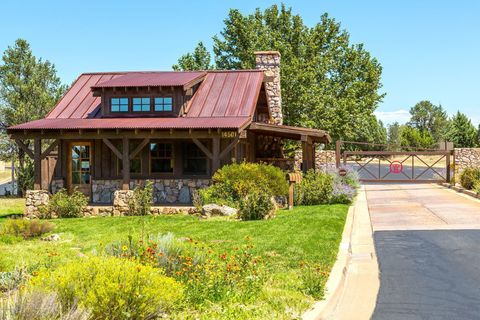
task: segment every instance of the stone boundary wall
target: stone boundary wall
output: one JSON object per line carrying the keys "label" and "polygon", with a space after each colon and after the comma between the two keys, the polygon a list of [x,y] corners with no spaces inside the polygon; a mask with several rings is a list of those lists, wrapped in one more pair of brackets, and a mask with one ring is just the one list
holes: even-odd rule
{"label": "stone boundary wall", "polygon": [[[211,184],[211,179],[147,179],[153,183],[153,200],[155,204],[191,204],[193,190],[207,187]],[[121,189],[121,180],[94,180],[92,183],[92,202],[96,204],[112,204],[114,201],[114,193]],[[146,180],[135,179],[130,182],[130,189],[134,189],[136,185],[145,184]]]}
{"label": "stone boundary wall", "polygon": [[[322,150],[320,151],[315,151],[315,169],[319,169],[323,170],[327,168],[328,167],[335,167],[336,163],[336,154],[335,150]],[[302,151],[300,150],[295,152],[295,170],[299,170],[301,169],[302,157]]]}
{"label": "stone boundary wall", "polygon": [[455,174],[457,175],[461,173],[465,168],[470,167],[480,167],[480,148],[454,148],[454,156]]}

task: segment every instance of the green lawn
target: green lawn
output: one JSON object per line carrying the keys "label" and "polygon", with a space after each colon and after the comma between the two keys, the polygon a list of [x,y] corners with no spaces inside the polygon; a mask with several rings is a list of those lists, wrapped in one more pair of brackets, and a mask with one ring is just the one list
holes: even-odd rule
{"label": "green lawn", "polygon": [[2,197],[4,198],[0,198],[0,218],[11,215],[19,214],[23,214],[25,205],[25,199],[23,198],[18,198]]}
{"label": "green lawn", "polygon": [[[146,233],[153,234],[171,232],[180,237],[189,237],[195,240],[206,243],[218,252],[228,251],[245,243],[245,237],[251,237],[255,253],[264,257],[270,280],[265,286],[264,292],[245,317],[262,319],[271,316],[278,319],[295,317],[295,313],[305,309],[313,302],[313,298],[304,294],[299,287],[300,262],[320,263],[327,266],[329,271],[335,260],[348,207],[344,205],[327,205],[323,206],[298,207],[291,211],[280,211],[276,218],[264,221],[237,221],[214,219],[200,221],[198,217],[182,215],[163,216],[62,219],[51,220],[56,224],[55,232],[61,236],[61,242],[45,242],[38,240],[28,240],[13,244],[0,244],[0,270],[10,270],[17,265],[48,264],[53,259],[57,263],[86,254],[97,254],[107,244],[116,240],[126,239],[129,234],[138,236],[144,224]],[[19,204],[13,200],[11,208],[6,209],[10,200],[0,199],[0,208],[9,212],[19,212]],[[294,310],[291,316],[285,316],[285,307]],[[7,219],[0,219],[0,225]]]}

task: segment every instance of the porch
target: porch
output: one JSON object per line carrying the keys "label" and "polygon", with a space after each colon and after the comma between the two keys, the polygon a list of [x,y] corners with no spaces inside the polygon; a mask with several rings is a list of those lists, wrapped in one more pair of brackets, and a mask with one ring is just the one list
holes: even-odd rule
{"label": "porch", "polygon": [[[35,161],[34,190],[47,190],[53,194],[63,187],[70,191],[76,188],[89,196],[92,204],[112,204],[114,190],[128,190],[150,179],[154,185],[154,203],[164,205],[183,205],[191,203],[193,190],[210,185],[212,174],[222,166],[234,162],[267,162],[291,171],[293,162],[283,156],[282,139],[300,140],[302,144],[303,164],[301,168],[305,171],[314,167],[315,144],[331,142],[328,134],[320,130],[266,124],[253,122],[247,127],[239,130],[219,129],[124,129],[69,129],[13,130],[8,133],[21,149]],[[29,147],[33,142],[33,150]]]}

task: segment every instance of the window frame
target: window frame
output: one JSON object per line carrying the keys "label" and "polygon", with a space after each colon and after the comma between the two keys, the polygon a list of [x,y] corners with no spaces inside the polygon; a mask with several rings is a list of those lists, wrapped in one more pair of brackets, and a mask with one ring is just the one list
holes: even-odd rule
{"label": "window frame", "polygon": [[[109,102],[109,113],[118,114],[123,114],[130,113],[130,98],[127,96],[121,96],[119,97],[110,97]],[[122,99],[126,99],[127,101],[127,105],[126,103],[127,109],[126,111],[122,111],[120,107],[123,105],[124,106],[125,104],[120,103],[120,102]],[[118,111],[114,111],[112,107],[114,106],[113,101],[114,99],[118,99],[119,100],[119,103],[118,104],[114,104],[119,107]]]}
{"label": "window frame", "polygon": [[[174,99],[172,95],[165,95],[159,96],[161,95],[154,95],[152,101],[152,106],[153,104],[152,112],[157,113],[173,113],[174,111]],[[156,107],[157,106],[156,99],[164,99],[166,98],[170,98],[171,100],[171,110],[165,110],[165,105],[164,101],[161,105],[163,109],[164,110],[157,110]]]}
{"label": "window frame", "polygon": [[[187,142],[182,144],[181,157],[182,161],[181,163],[181,167],[182,175],[189,176],[207,176],[209,173],[209,159],[205,153],[193,142]],[[205,164],[205,171],[203,172],[195,172],[185,171],[185,163],[189,160],[204,160]],[[199,155],[195,156],[191,156],[187,157],[188,150],[193,150],[192,147],[199,151]]]}
{"label": "window frame", "polygon": [[[160,176],[163,175],[167,175],[171,176],[174,174],[176,161],[175,152],[176,151],[174,142],[156,141],[150,141],[148,145],[148,157],[149,171],[148,171],[150,175],[156,175]],[[171,149],[171,155],[170,157],[164,156],[157,156],[153,157],[152,154],[151,145],[154,144],[159,144],[170,145]],[[170,160],[170,163],[171,171],[153,171],[152,168],[152,161],[157,159],[164,160]]]}
{"label": "window frame", "polygon": [[[152,111],[152,100],[153,100],[151,96],[133,96],[132,98],[131,96],[132,102],[131,113],[143,113],[141,114],[147,113],[151,113]],[[140,110],[135,110],[134,108],[136,104],[134,103],[135,99],[140,99],[141,101],[140,106]],[[144,107],[143,100],[143,99],[147,99],[149,100],[148,105],[148,110],[143,110],[143,105]]]}

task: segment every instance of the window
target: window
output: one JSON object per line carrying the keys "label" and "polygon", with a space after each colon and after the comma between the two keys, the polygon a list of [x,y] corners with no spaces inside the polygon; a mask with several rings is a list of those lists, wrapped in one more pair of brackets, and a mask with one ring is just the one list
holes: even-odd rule
{"label": "window", "polygon": [[151,172],[154,173],[168,173],[173,172],[173,162],[174,160],[172,154],[172,148],[173,150],[172,144],[168,143],[150,143],[150,150]]}
{"label": "window", "polygon": [[205,154],[200,150],[196,144],[192,143],[186,143],[182,145],[183,147],[183,174],[207,174],[207,158]]}
{"label": "window", "polygon": [[[134,158],[130,160],[130,173],[141,173],[142,169],[141,162],[141,156],[142,152],[141,151],[136,154]],[[133,141],[131,140],[129,144],[129,152],[130,154],[137,148],[140,143],[137,141]],[[117,158],[118,162],[118,170],[119,174],[122,174],[123,166],[123,162],[122,160]],[[118,150],[122,150],[122,145],[120,145]]]}
{"label": "window", "polygon": [[136,112],[149,112],[150,110],[150,98],[133,98],[133,111]]}
{"label": "window", "polygon": [[157,97],[155,98],[154,99],[154,109],[155,111],[166,112],[172,112],[173,110],[173,102],[172,97]]}
{"label": "window", "polygon": [[129,106],[128,107],[129,103],[128,98],[111,98],[111,112],[128,112]]}

